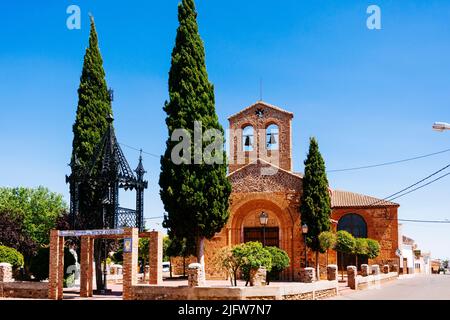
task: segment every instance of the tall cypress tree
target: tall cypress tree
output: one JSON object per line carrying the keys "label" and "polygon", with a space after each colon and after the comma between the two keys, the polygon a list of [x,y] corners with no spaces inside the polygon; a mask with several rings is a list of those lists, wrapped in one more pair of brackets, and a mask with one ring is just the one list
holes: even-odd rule
{"label": "tall cypress tree", "polygon": [[73,142],[72,159],[76,156],[82,166],[89,165],[93,157],[95,148],[100,142],[102,136],[108,127],[107,118],[112,112],[111,102],[105,78],[105,73],[103,67],[103,62],[98,45],[98,38],[93,18],[91,16],[91,25],[89,41],[89,45],[85,53],[83,66],[78,93],[79,98],[76,116],[76,120],[73,126],[73,131],[74,137]]}
{"label": "tall cypress tree", "polygon": [[203,133],[208,129],[216,129],[220,131],[222,142],[224,133],[215,111],[214,86],[209,82],[206,67],[204,46],[198,31],[197,16],[194,0],[182,0],[178,7],[178,14],[179,26],[177,30],[176,41],[172,54],[171,68],[169,74],[169,101],[165,103],[164,109],[167,114],[166,122],[169,136],[166,145],[166,153],[161,157],[160,194],[167,214],[164,221],[164,226],[169,229],[169,234],[179,239],[187,239],[188,246],[195,246],[198,262],[204,265],[204,240],[211,238],[222,229],[229,217],[228,209],[231,186],[226,176],[226,156],[223,150],[223,162],[219,164],[194,164],[194,157],[202,153],[207,145],[203,142],[200,150],[193,148],[193,142],[190,143],[192,152],[183,155],[186,162],[178,165],[172,161],[171,154],[174,146],[180,142],[170,140],[175,129],[184,129],[194,137],[194,121],[201,121]]}
{"label": "tall cypress tree", "polygon": [[[112,114],[111,101],[105,78],[105,72],[103,68],[103,61],[99,50],[97,34],[93,17],[91,17],[91,25],[89,41],[89,45],[85,53],[83,66],[78,93],[79,98],[75,122],[73,126],[73,139],[72,160],[77,159],[82,167],[86,168],[91,165],[95,150],[108,126],[107,117]],[[103,228],[101,197],[101,190],[96,189],[92,186],[85,183],[80,186],[79,196],[80,200],[79,212],[80,216],[77,222],[77,227],[83,229],[92,229]],[[97,288],[103,288],[101,262],[104,248],[99,240],[95,240],[95,253]]]}
{"label": "tall cypress tree", "polygon": [[330,230],[331,202],[324,160],[319,150],[318,144],[315,138],[311,138],[308,155],[305,161],[305,171],[303,181],[303,192],[301,198],[300,212],[301,216],[301,223],[308,225],[308,232],[306,236],[306,244],[316,253],[316,267],[317,277],[320,277],[319,262],[318,260],[321,249],[319,238],[320,233]]}

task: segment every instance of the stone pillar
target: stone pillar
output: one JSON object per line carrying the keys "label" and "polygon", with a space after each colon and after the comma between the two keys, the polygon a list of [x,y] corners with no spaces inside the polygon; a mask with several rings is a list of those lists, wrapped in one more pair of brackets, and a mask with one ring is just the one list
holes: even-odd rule
{"label": "stone pillar", "polygon": [[204,286],[205,284],[202,265],[199,263],[193,263],[188,266],[187,270],[188,278],[188,286],[191,287],[195,287]]}
{"label": "stone pillar", "polygon": [[367,264],[362,264],[361,267],[361,273],[363,277],[365,277],[369,276],[370,272],[369,274],[369,265]]}
{"label": "stone pillar", "polygon": [[327,280],[330,281],[336,281],[338,276],[338,269],[337,265],[328,265],[327,268]]}
{"label": "stone pillar", "polygon": [[393,264],[391,271],[393,272],[397,272],[398,274],[399,268],[397,264]]}
{"label": "stone pillar", "polygon": [[93,293],[93,247],[94,239],[84,236],[81,239],[80,267],[80,297],[92,297]]}
{"label": "stone pillar", "polygon": [[12,265],[8,263],[0,263],[0,282],[12,282],[14,281],[12,273]]}
{"label": "stone pillar", "polygon": [[64,271],[64,247],[65,241],[64,237],[59,237],[59,243],[58,248],[59,246],[58,257],[58,300],[62,300],[63,298],[63,291]]}
{"label": "stone pillar", "polygon": [[266,268],[259,268],[257,269],[251,269],[250,272],[250,282],[249,280],[250,286],[260,287],[266,285],[267,272]]}
{"label": "stone pillar", "polygon": [[372,275],[379,275],[380,273],[380,269],[379,265],[372,265]]}
{"label": "stone pillar", "polygon": [[384,274],[388,274],[390,271],[389,265],[384,265],[383,268],[383,272]]}
{"label": "stone pillar", "polygon": [[358,285],[357,280],[357,270],[356,266],[349,266],[347,267],[348,285],[351,289],[356,290]]}
{"label": "stone pillar", "polygon": [[149,243],[149,284],[157,285],[161,285],[163,281],[162,271],[163,255],[163,236],[161,232],[154,231],[150,232]]}
{"label": "stone pillar", "polygon": [[307,267],[309,268],[305,268],[301,269],[300,274],[300,282],[305,283],[311,283],[315,281],[315,269],[311,267]]}
{"label": "stone pillar", "polygon": [[130,248],[129,246],[130,252],[126,252],[125,247],[123,254],[123,300],[130,300],[133,298],[132,293],[132,287],[137,284],[138,253],[139,235],[137,228],[125,228],[124,233],[124,242],[129,240]]}
{"label": "stone pillar", "polygon": [[50,230],[50,242],[49,265],[49,269],[48,298],[54,300],[61,300],[63,297],[63,290],[64,268],[64,237],[59,237],[59,233],[58,230]]}

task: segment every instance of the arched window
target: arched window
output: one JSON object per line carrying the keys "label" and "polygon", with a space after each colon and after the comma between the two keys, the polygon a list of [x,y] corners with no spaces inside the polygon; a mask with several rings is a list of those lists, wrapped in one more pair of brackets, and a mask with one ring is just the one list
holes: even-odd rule
{"label": "arched window", "polygon": [[266,129],[266,148],[269,150],[278,150],[279,148],[279,129],[277,125],[275,124],[270,124]]}
{"label": "arched window", "polygon": [[363,217],[359,216],[361,215],[350,213],[352,214],[347,214],[345,215],[339,220],[337,229],[338,231],[343,230],[347,231],[355,237],[360,238],[366,238],[367,236],[367,225]]}
{"label": "arched window", "polygon": [[254,130],[252,126],[245,126],[247,127],[243,128],[243,139],[242,143],[243,147],[243,151],[253,151],[254,135]]}

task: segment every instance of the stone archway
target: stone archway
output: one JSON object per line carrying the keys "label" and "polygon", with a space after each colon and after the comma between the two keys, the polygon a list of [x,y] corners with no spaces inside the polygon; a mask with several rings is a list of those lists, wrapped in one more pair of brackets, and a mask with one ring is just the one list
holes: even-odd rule
{"label": "stone archway", "polygon": [[234,245],[245,242],[245,228],[257,228],[261,227],[259,220],[259,214],[263,211],[269,213],[269,218],[267,228],[278,228],[278,247],[287,252],[291,260],[291,265],[287,270],[282,273],[281,278],[284,280],[293,280],[294,248],[294,222],[288,210],[281,205],[270,199],[255,196],[253,199],[248,199],[232,209],[232,216],[228,225],[230,234],[230,244]]}

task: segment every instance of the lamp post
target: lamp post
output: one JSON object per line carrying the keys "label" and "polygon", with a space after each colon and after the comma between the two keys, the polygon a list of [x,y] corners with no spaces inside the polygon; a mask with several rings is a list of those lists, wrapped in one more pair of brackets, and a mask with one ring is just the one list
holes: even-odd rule
{"label": "lamp post", "polygon": [[305,268],[309,267],[308,266],[307,259],[307,249],[306,240],[306,236],[308,232],[308,228],[307,224],[303,224],[302,227],[302,232],[304,240],[305,250]]}
{"label": "lamp post", "polygon": [[263,211],[260,215],[260,217],[259,215],[260,223],[263,227],[263,247],[265,247],[265,228],[268,222],[268,215],[267,213]]}
{"label": "lamp post", "polygon": [[450,130],[450,125],[449,123],[441,122],[437,122],[433,124],[433,130],[442,132],[448,130]]}

